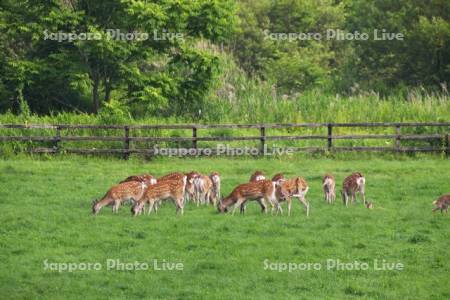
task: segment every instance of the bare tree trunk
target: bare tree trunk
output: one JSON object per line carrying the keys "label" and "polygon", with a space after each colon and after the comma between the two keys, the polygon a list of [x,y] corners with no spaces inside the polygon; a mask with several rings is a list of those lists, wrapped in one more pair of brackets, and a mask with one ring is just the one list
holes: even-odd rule
{"label": "bare tree trunk", "polygon": [[104,83],[105,89],[104,102],[109,102],[110,98],[111,90],[111,79],[109,79],[106,77],[105,76]]}
{"label": "bare tree trunk", "polygon": [[94,107],[94,113],[97,114],[100,107],[99,98],[99,90],[98,92],[99,86],[99,80],[98,76],[94,75],[94,78],[92,78],[93,83],[92,92],[92,96]]}

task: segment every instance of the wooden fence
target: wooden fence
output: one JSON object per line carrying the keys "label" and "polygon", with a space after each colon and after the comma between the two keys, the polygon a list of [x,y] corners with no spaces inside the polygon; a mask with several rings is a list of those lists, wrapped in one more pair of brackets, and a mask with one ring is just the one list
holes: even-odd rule
{"label": "wooden fence", "polygon": [[[323,140],[324,144],[320,147],[290,147],[294,151],[379,151],[402,152],[440,152],[449,153],[449,136],[450,122],[429,122],[427,123],[314,123],[292,124],[264,124],[242,125],[225,124],[209,125],[192,124],[172,125],[44,125],[0,124],[0,129],[22,130],[21,135],[6,135],[0,136],[0,142],[34,142],[50,142],[52,147],[30,147],[29,151],[35,153],[76,153],[93,154],[97,153],[114,154],[120,154],[126,159],[133,153],[153,155],[156,151],[153,149],[132,147],[131,142],[189,142],[191,149],[197,149],[199,141],[259,141],[259,147],[261,154],[269,141],[318,140]],[[123,141],[123,147],[112,149],[82,148],[66,148],[60,144],[65,141]],[[374,134],[340,135],[333,134],[335,128],[344,127],[375,128],[389,127],[393,129],[393,134]],[[133,130],[156,129],[160,130],[183,129],[191,130],[191,136],[181,137],[146,136],[133,136]],[[393,139],[393,146],[335,146],[333,140],[355,140],[357,139]],[[251,136],[200,136],[201,130],[205,129],[230,129],[234,130],[247,129],[259,130],[259,134]],[[268,135],[267,130],[272,129],[292,129],[294,128],[322,128],[327,131],[327,135]],[[118,134],[114,136],[72,136],[61,133],[71,129],[104,129],[117,130]],[[402,128],[434,127],[434,133],[420,134],[408,134],[402,133]],[[31,135],[32,131],[37,129],[54,130],[54,135],[47,136]],[[402,146],[402,141],[428,141],[428,145],[422,146]],[[31,133],[23,136],[23,130]],[[441,128],[440,132],[436,133],[436,128]],[[212,154],[217,154],[213,150]]]}

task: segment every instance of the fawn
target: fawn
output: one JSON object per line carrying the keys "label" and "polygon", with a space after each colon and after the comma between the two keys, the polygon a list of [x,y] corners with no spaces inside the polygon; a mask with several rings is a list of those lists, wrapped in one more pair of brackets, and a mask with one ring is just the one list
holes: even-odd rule
{"label": "fawn", "polygon": [[92,212],[95,216],[100,211],[103,206],[112,205],[112,209],[113,213],[117,213],[120,206],[122,202],[129,201],[135,202],[139,200],[142,196],[147,188],[147,186],[145,183],[134,181],[130,181],[121,183],[110,188],[103,198],[100,200],[94,200],[92,207]]}

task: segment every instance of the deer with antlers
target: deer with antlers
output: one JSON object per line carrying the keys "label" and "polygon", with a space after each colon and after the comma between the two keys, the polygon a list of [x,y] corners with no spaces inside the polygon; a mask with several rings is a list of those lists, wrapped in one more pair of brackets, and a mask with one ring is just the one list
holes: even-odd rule
{"label": "deer with antlers", "polygon": [[147,186],[145,183],[136,181],[129,181],[122,183],[118,184],[110,188],[103,198],[100,200],[94,200],[92,207],[92,213],[96,216],[103,206],[108,206],[112,205],[112,209],[113,213],[117,213],[120,206],[123,202],[128,201],[135,202],[139,200],[142,196],[147,188]]}
{"label": "deer with antlers", "polygon": [[132,206],[131,211],[132,215],[136,216],[141,214],[145,209],[145,205],[148,204],[148,214],[150,214],[154,208],[157,213],[158,206],[161,201],[168,200],[172,200],[175,202],[177,215],[179,212],[183,216],[184,208],[184,197],[186,182],[186,176],[184,176],[182,180],[163,180],[149,187],[138,201]]}
{"label": "deer with antlers", "polygon": [[327,203],[331,203],[335,201],[336,197],[335,192],[335,180],[333,175],[329,174],[325,174],[323,177],[322,182],[322,186],[324,194],[325,200]]}
{"label": "deer with antlers", "polygon": [[343,186],[342,195],[345,206],[349,206],[348,205],[349,198],[350,196],[353,204],[356,200],[356,193],[360,193],[363,199],[364,205],[366,205],[365,194],[365,177],[359,172],[355,172],[344,179]]}

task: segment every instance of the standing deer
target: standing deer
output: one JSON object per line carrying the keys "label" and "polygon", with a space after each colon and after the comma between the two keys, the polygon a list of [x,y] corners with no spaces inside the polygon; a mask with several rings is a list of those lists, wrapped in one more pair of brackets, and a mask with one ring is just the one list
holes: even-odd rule
{"label": "standing deer", "polygon": [[184,204],[184,196],[186,181],[186,176],[181,180],[165,180],[161,181],[156,184],[149,187],[142,196],[133,206],[131,209],[132,215],[136,216],[142,213],[145,209],[145,204],[149,204],[148,211],[149,215],[154,208],[157,213],[157,204],[164,200],[170,199],[174,201],[176,206],[176,211],[178,215],[179,211],[183,216]]}
{"label": "standing deer", "polygon": [[359,172],[355,172],[350,175],[344,180],[343,185],[342,195],[345,206],[348,206],[349,195],[350,196],[353,204],[356,200],[356,194],[358,191],[361,195],[363,199],[364,205],[366,205],[365,194],[365,177]]}
{"label": "standing deer", "polygon": [[220,174],[217,172],[212,172],[209,177],[210,177],[211,180],[213,185],[211,190],[209,202],[213,204],[214,208],[216,206],[221,196],[221,181]]}
{"label": "standing deer", "polygon": [[336,197],[335,192],[335,180],[333,175],[329,174],[325,174],[322,181],[323,184],[322,184],[325,200],[326,202],[331,204],[331,203],[335,201]]}
{"label": "standing deer", "polygon": [[192,171],[188,173],[184,173],[187,179],[186,188],[186,200],[190,201],[194,201],[195,203],[199,203],[199,198],[196,192],[198,192],[197,191],[195,183],[197,178],[201,176],[201,174],[195,171]]}
{"label": "standing deer", "polygon": [[288,204],[288,215],[291,216],[291,197],[297,197],[300,203],[305,207],[306,211],[306,215],[309,216],[309,204],[306,199],[306,195],[309,189],[308,185],[303,177],[299,177],[294,178],[282,181],[277,188],[276,193],[277,198],[279,202],[286,200]]}
{"label": "standing deer", "polygon": [[445,194],[447,195],[443,195],[433,202],[433,203],[436,207],[432,210],[434,212],[440,209],[441,213],[445,210],[446,213],[448,213],[448,209],[450,205],[450,194]]}
{"label": "standing deer", "polygon": [[122,202],[129,201],[136,202],[141,198],[148,186],[144,183],[135,181],[130,181],[128,182],[121,183],[110,188],[103,198],[100,200],[94,200],[92,207],[92,214],[97,215],[101,208],[105,206],[112,205],[112,209],[113,213],[117,213],[120,206]]}
{"label": "standing deer", "polygon": [[252,182],[256,181],[265,180],[266,178],[263,172],[259,171],[255,171],[251,176],[249,181]]}
{"label": "standing deer", "polygon": [[275,193],[276,191],[276,185],[272,181],[266,180],[260,180],[242,184],[236,187],[227,197],[222,199],[218,207],[218,211],[222,213],[227,212],[229,207],[233,206],[232,214],[234,215],[236,209],[240,207],[241,214],[245,212],[245,203],[250,200],[256,200],[259,204],[263,213],[267,213],[267,207],[264,200],[268,201],[270,203],[277,208],[277,212],[282,211],[280,207]]}
{"label": "standing deer", "polygon": [[200,175],[194,179],[194,186],[195,190],[194,197],[196,201],[198,206],[201,204],[206,204],[209,202],[212,188],[213,188],[213,183],[210,177],[205,175]]}

